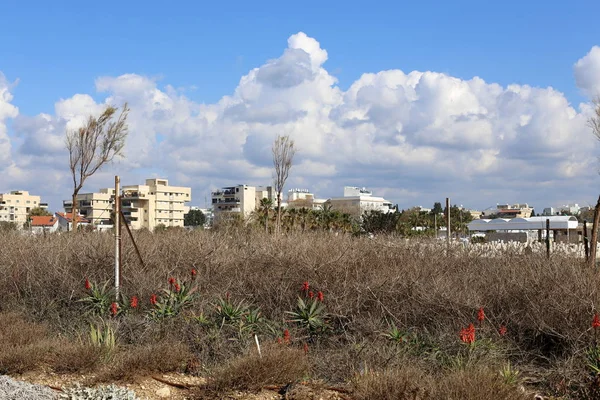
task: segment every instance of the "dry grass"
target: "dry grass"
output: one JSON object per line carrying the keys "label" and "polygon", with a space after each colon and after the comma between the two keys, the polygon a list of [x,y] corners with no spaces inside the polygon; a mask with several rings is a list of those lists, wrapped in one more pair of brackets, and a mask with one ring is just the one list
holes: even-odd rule
{"label": "dry grass", "polygon": [[216,370],[210,382],[203,390],[204,395],[214,396],[218,393],[240,390],[247,391],[257,391],[268,385],[284,385],[294,383],[306,377],[310,369],[308,359],[303,350],[280,345],[264,347],[261,358],[255,350],[236,358]]}
{"label": "dry grass", "polygon": [[[119,343],[139,355],[123,361],[121,371],[112,375],[126,377],[139,366],[154,364],[143,351],[166,332],[171,343],[179,343],[208,370],[242,354],[252,346],[252,337],[237,335],[231,327],[205,327],[188,316],[202,314],[210,316],[216,299],[226,294],[260,308],[273,330],[260,331],[261,340],[269,341],[287,327],[300,346],[307,334],[288,322],[285,312],[294,309],[301,283],[307,279],[315,289],[323,290],[331,328],[326,335],[311,340],[310,358],[314,377],[330,381],[349,381],[365,360],[374,371],[398,368],[405,359],[423,366],[428,375],[435,370],[455,370],[465,347],[458,341],[458,332],[476,319],[478,307],[484,307],[487,318],[476,337],[490,343],[491,349],[477,360],[480,364],[494,368],[509,360],[515,365],[544,377],[559,371],[570,380],[589,375],[584,361],[569,364],[569,369],[564,369],[565,360],[583,353],[593,340],[591,321],[595,309],[600,306],[598,297],[599,275],[577,260],[554,254],[550,259],[536,255],[523,256],[508,252],[503,258],[464,254],[457,250],[448,255],[415,242],[383,237],[375,240],[317,233],[293,234],[279,238],[244,229],[234,232],[196,232],[176,231],[157,234],[138,231],[135,235],[146,265],[143,269],[127,239],[124,246],[123,291],[125,297],[138,296],[142,310],[118,318],[117,335]],[[0,292],[3,298],[1,309],[23,312],[29,320],[43,321],[52,334],[67,337],[86,336],[90,321],[77,300],[86,294],[83,285],[86,278],[95,283],[110,281],[113,271],[113,238],[108,234],[59,235],[27,237],[10,234],[3,235],[0,250]],[[142,317],[151,294],[166,286],[167,277],[186,279],[192,266],[198,271],[198,296],[184,317],[162,322],[152,322]],[[24,350],[16,355],[5,349],[0,352],[0,366],[7,371],[21,371],[35,366],[44,350],[30,338],[20,345]],[[382,336],[392,322],[402,330],[417,333],[418,342],[399,345],[393,344]],[[499,325],[506,325],[509,331],[504,338],[496,334]],[[66,362],[55,364],[58,369],[69,369]],[[5,326],[6,314],[1,314],[0,327]]]}
{"label": "dry grass", "polygon": [[178,371],[182,371],[185,367],[187,361],[190,357],[189,349],[182,343],[166,341],[158,342],[158,343],[124,347],[115,352],[114,359],[108,363],[97,377],[95,382],[131,381],[134,377],[142,376],[158,372],[162,373]]}

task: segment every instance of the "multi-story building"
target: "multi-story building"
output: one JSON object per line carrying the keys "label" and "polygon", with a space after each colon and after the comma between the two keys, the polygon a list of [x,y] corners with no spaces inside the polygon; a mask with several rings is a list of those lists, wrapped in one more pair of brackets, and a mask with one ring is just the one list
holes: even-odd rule
{"label": "multi-story building", "polygon": [[277,195],[273,187],[269,186],[264,187],[260,186],[238,185],[231,187],[227,187],[211,192],[211,198],[212,206],[215,220],[217,220],[225,213],[242,216],[244,218],[248,217],[260,205],[260,201],[264,198],[272,200],[275,206]]}
{"label": "multi-story building", "polygon": [[488,209],[483,211],[480,218],[484,219],[489,218],[503,218],[507,219],[516,218],[530,218],[533,211],[533,208],[526,203],[520,203],[518,204],[497,204],[496,209]]}
{"label": "multi-story building", "polygon": [[189,211],[189,207],[185,203],[191,202],[191,188],[187,187],[170,186],[168,180],[156,178],[157,179],[147,179],[144,185],[138,185],[124,186],[122,190],[122,210],[125,217],[130,223],[133,229],[145,228],[152,230],[159,225],[163,225],[167,227],[184,227],[184,215]]}
{"label": "multi-story building", "polygon": [[0,194],[0,221],[8,222],[16,224],[18,228],[23,228],[24,224],[28,221],[28,216],[30,211],[35,208],[47,209],[48,205],[45,203],[41,203],[41,199],[40,196],[31,195],[26,191],[11,191],[10,193]]}
{"label": "multi-story building", "polygon": [[286,207],[289,208],[308,208],[313,210],[322,209],[324,204],[328,200],[324,199],[316,199],[314,195],[306,189],[295,188],[288,190],[288,197]]}
{"label": "multi-story building", "polygon": [[382,197],[373,196],[371,191],[367,190],[366,188],[350,187],[344,187],[344,197],[330,198],[328,202],[334,210],[338,210],[342,212],[347,213],[355,217],[359,217],[364,213],[370,211],[378,211],[386,213],[394,211],[393,204]]}
{"label": "multi-story building", "polygon": [[[145,185],[128,185],[122,187],[121,198],[121,207],[124,217],[133,229],[145,228],[151,230],[160,224],[169,227],[184,227],[184,215],[190,210],[186,203],[191,202],[191,188],[187,187],[170,186],[167,179],[146,179]],[[96,226],[110,224],[114,206],[114,188],[101,189],[99,193],[90,193],[77,195],[79,214],[89,220]],[[72,212],[72,201],[63,201],[65,212]]]}
{"label": "multi-story building", "polygon": [[[85,193],[77,195],[77,210],[78,214],[89,220],[91,224],[95,226],[112,224],[111,219],[114,206],[114,188],[105,188],[96,193]],[[72,200],[63,200],[63,205],[65,212],[70,213],[72,212]]]}

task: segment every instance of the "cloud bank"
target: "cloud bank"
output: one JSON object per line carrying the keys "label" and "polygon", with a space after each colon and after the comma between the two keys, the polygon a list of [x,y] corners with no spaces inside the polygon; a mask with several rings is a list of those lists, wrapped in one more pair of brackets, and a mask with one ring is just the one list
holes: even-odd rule
{"label": "cloud bank", "polygon": [[[598,192],[598,147],[586,124],[592,110],[591,102],[572,106],[563,93],[552,89],[518,85],[503,86],[475,77],[467,81],[438,72],[390,70],[363,74],[345,91],[338,86],[336,78],[324,67],[329,56],[318,41],[301,32],[291,36],[282,54],[243,75],[235,91],[211,105],[194,102],[173,87],[136,73],[96,78],[96,92],[104,98],[99,104],[87,93],[56,101],[54,114],[22,115],[12,103],[14,86],[0,73],[0,174],[0,191],[27,189],[45,196],[56,209],[63,198],[69,198],[69,179],[64,142],[65,129],[75,129],[89,114],[98,113],[105,104],[121,105],[127,101],[131,109],[126,157],[88,182],[87,191],[111,185],[113,174],[121,174],[123,183],[141,182],[144,177],[164,176],[174,184],[193,186],[194,204],[202,205],[210,189],[235,183],[269,184],[272,180],[270,147],[277,134],[290,134],[298,145],[297,160],[290,177],[289,187],[308,187],[320,197],[340,195],[344,185],[367,186],[405,207],[442,200],[446,195],[464,206],[483,207],[502,202],[532,202],[537,208],[568,201],[591,201]],[[596,47],[574,64],[575,85],[590,99],[600,94],[600,47]]]}

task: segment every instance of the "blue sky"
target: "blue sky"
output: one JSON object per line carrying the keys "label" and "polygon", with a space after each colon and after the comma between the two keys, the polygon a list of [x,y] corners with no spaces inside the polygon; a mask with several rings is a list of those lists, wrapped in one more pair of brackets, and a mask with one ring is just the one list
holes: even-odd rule
{"label": "blue sky", "polygon": [[[231,96],[242,87],[239,79],[272,60],[285,61],[286,40],[301,31],[328,53],[325,62],[318,66],[338,82],[327,85],[345,92],[365,74],[391,70],[438,72],[465,82],[478,75],[488,84],[508,85],[513,84],[555,89],[581,116],[577,126],[563,129],[578,131],[587,114],[578,105],[589,102],[589,90],[575,85],[574,64],[600,43],[600,2],[522,1],[484,2],[469,1],[375,2],[257,2],[214,3],[185,1],[168,3],[155,1],[53,2],[7,0],[1,5],[0,70],[9,84],[10,103],[18,108],[18,116],[4,119],[12,142],[13,161],[22,173],[32,172],[31,151],[22,147],[25,140],[44,142],[39,125],[35,134],[27,130],[38,113],[50,114],[52,129],[62,128],[75,116],[54,111],[57,103],[81,93],[91,97],[97,105],[112,99],[131,100],[135,95],[112,82],[99,91],[97,78],[134,74],[154,83],[154,88],[172,99],[183,96],[192,110],[191,120],[202,104],[215,106],[225,96]],[[296,183],[314,187],[328,196],[335,177],[375,187],[399,203],[426,203],[443,197],[423,184],[422,167],[406,161],[390,169],[366,161],[364,165],[372,167],[362,180],[353,169],[336,165],[335,174],[300,177]],[[532,160],[522,170],[526,177],[548,185],[539,193],[529,193],[517,184],[506,188],[507,197],[497,201],[541,202],[590,201],[598,190],[582,189],[574,184],[567,194],[556,194],[559,181],[544,166],[583,157],[575,151],[555,157],[556,148],[541,151],[552,156],[545,165],[532,154],[522,154],[512,146],[485,141],[468,146],[452,157],[468,162],[464,154],[484,151],[506,161],[515,158]],[[157,149],[177,152],[179,128],[154,121],[147,155],[154,163],[138,159],[126,168],[137,176],[152,171],[174,177],[189,176],[197,198],[202,198],[213,187],[244,179],[268,179],[266,171],[235,177],[231,171],[220,174],[201,166],[187,172],[181,165],[190,165],[193,157],[175,166],[156,158]],[[462,202],[481,207],[491,204],[498,195],[497,186],[503,181],[498,169],[486,175],[491,186],[472,189],[481,177],[465,179],[457,167],[457,180],[441,191],[447,193],[465,185],[472,193]],[[422,151],[451,143],[455,134],[449,128],[433,141],[419,137],[436,123],[415,124],[417,139],[410,149]],[[262,148],[275,131],[250,126],[247,120],[240,151],[245,161],[257,159],[246,154],[250,138],[261,138]],[[379,151],[375,144],[388,135],[389,123],[373,120],[373,153]],[[325,170],[327,156],[316,150],[306,153],[306,161],[318,170]],[[288,93],[269,94],[292,108],[310,114],[311,95],[303,104],[289,105]],[[531,129],[541,129],[522,134],[539,141],[552,134],[532,122]],[[56,182],[45,190],[66,190],[59,164],[53,178]],[[210,131],[187,132],[201,143],[211,137]],[[343,101],[326,99],[327,106],[341,113]],[[494,122],[490,135],[505,138],[504,129]],[[597,185],[596,174],[589,174],[577,184]],[[459,110],[451,119],[474,114],[470,102],[465,112]],[[266,107],[266,97],[244,105],[248,107]],[[412,126],[415,115],[406,120],[395,121],[396,126]],[[88,102],[82,102],[77,111],[94,109]],[[481,110],[495,115],[480,97]],[[303,128],[282,127],[300,136]],[[320,121],[316,128],[327,130],[330,122]],[[167,85],[176,89],[177,95],[168,94]],[[383,107],[391,113],[402,105]],[[437,172],[430,173],[431,181],[440,179]],[[405,171],[406,179],[397,178],[398,171]],[[222,126],[213,130],[228,135]],[[590,57],[592,76],[596,62]],[[132,128],[143,129],[134,119]],[[579,142],[581,136],[574,135],[572,141]],[[56,198],[66,196],[48,192]],[[433,111],[426,106],[421,113]],[[9,190],[7,182],[0,190]],[[378,95],[368,101],[378,102]],[[389,82],[380,85],[382,91]]]}
{"label": "blue sky", "polygon": [[0,36],[0,58],[4,74],[10,79],[21,78],[15,102],[25,113],[52,112],[54,100],[77,93],[93,91],[93,79],[98,76],[131,73],[160,77],[175,87],[198,87],[189,97],[201,102],[213,102],[236,87],[241,74],[279,55],[283,39],[300,30],[317,39],[331,55],[326,67],[339,79],[341,87],[346,87],[363,73],[398,68],[405,70],[434,70],[462,78],[479,76],[488,81],[504,84],[515,83],[554,87],[564,92],[573,103],[581,100],[572,78],[572,63],[598,42],[600,3],[595,1],[509,1],[497,2],[463,1],[381,2],[373,3],[304,1],[301,5],[278,1],[216,3],[212,2],[177,1],[167,6],[161,1],[101,2],[62,1],[58,2],[7,0],[2,8],[4,34]]}

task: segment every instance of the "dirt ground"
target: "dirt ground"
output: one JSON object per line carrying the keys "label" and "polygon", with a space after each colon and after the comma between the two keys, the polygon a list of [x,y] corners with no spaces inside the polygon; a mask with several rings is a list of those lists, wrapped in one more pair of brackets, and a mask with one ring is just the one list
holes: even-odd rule
{"label": "dirt ground", "polygon": [[[194,390],[201,387],[205,382],[205,378],[173,373],[150,376],[138,377],[131,383],[117,383],[117,385],[133,390],[138,398],[145,400],[158,400],[165,399],[182,400],[195,398],[192,394]],[[278,394],[280,388],[272,387],[266,388],[257,393],[245,393],[239,392],[221,396],[220,399],[243,400],[277,400],[281,399],[298,400],[346,400],[351,398],[339,391],[322,388],[317,385],[313,388],[309,385],[298,384],[290,387],[285,394]],[[59,388],[73,386],[78,383],[83,385],[95,377],[91,375],[84,375],[78,374],[72,375],[47,372],[29,372],[19,376],[11,376],[15,379],[31,383],[48,386],[54,389],[59,393]],[[180,388],[175,385],[184,385],[188,388]]]}

